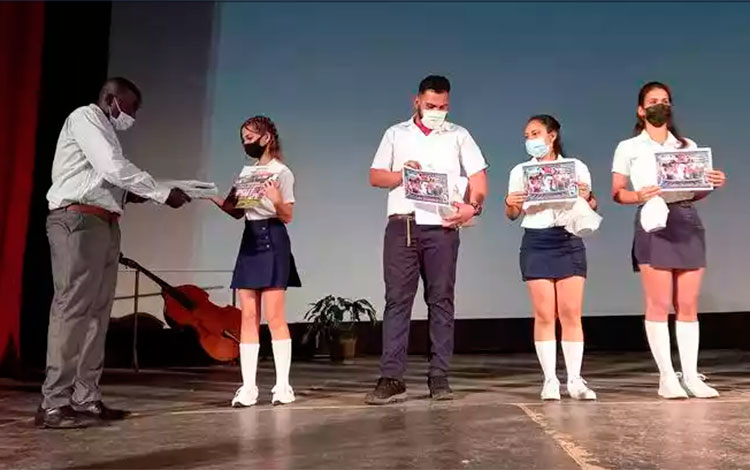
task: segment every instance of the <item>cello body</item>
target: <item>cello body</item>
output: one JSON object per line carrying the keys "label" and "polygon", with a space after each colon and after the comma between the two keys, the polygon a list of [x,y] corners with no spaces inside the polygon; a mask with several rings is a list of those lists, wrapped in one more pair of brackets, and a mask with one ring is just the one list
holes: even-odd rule
{"label": "cello body", "polygon": [[198,286],[192,285],[173,286],[131,259],[125,257],[121,254],[120,263],[144,274],[161,287],[164,304],[164,318],[171,327],[191,328],[197,333],[200,345],[209,356],[218,361],[231,361],[239,357],[239,341],[241,322],[241,310],[231,306],[219,306],[210,301],[208,292]]}
{"label": "cello body", "polygon": [[192,310],[186,307],[172,295],[163,290],[164,308],[165,316],[181,327],[192,327],[198,334],[199,341],[203,349],[213,358],[219,361],[230,361],[236,359],[239,355],[239,346],[236,340],[239,335],[241,323],[241,311],[235,307],[229,306],[220,307],[210,301],[208,293],[196,285],[182,285],[174,287],[191,301],[196,306]]}

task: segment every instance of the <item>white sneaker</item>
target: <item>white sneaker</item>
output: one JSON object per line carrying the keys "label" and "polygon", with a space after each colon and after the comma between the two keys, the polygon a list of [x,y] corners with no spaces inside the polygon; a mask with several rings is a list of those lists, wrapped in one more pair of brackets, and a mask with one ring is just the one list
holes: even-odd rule
{"label": "white sneaker", "polygon": [[255,405],[257,401],[259,393],[257,386],[246,387],[247,386],[242,385],[236,392],[234,397],[231,402],[231,407],[249,407]]}
{"label": "white sneaker", "polygon": [[702,374],[698,374],[694,377],[688,377],[681,374],[678,374],[681,380],[682,386],[689,395],[698,398],[715,398],[719,396],[719,392],[705,383],[706,377]]}
{"label": "white sneaker", "polygon": [[673,373],[661,378],[658,393],[662,398],[671,399],[685,399],[689,397],[683,388],[677,375]]}
{"label": "white sneaker", "polygon": [[275,385],[272,390],[272,404],[275,405],[288,404],[293,403],[296,399],[292,387],[289,385],[279,386],[281,385]]}
{"label": "white sneaker", "polygon": [[546,401],[547,400],[555,400],[559,401],[561,399],[560,394],[560,382],[556,377],[551,379],[547,379],[545,380],[541,394],[541,399]]}
{"label": "white sneaker", "polygon": [[568,380],[567,387],[567,391],[571,398],[578,400],[596,400],[597,397],[594,391],[587,387],[587,383],[584,379],[580,377],[576,377]]}

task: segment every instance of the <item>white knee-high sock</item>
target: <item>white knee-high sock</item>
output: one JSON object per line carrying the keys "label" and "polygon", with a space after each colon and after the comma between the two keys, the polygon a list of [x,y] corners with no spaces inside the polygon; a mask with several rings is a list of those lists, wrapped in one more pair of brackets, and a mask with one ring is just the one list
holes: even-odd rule
{"label": "white knee-high sock", "polygon": [[259,349],[259,343],[240,343],[240,361],[243,386],[248,387],[256,387],[256,377]]}
{"label": "white knee-high sock", "polygon": [[536,352],[546,380],[552,379],[556,379],[556,362],[557,358],[556,354],[557,350],[557,344],[556,340],[550,340],[548,341],[536,341],[535,344]]}
{"label": "white knee-high sock", "polygon": [[272,341],[272,345],[274,358],[274,362],[276,374],[276,386],[285,386],[289,385],[289,376],[291,361],[292,344],[291,339],[286,339],[284,340],[276,340]]}
{"label": "white knee-high sock", "polygon": [[672,363],[669,331],[667,322],[656,322],[645,320],[645,326],[648,342],[653,356],[659,370],[661,376],[664,377],[674,374],[674,371]]}
{"label": "white knee-high sock", "polygon": [[584,348],[584,341],[562,341],[561,344],[565,361],[568,381],[575,379],[580,378],[581,374],[582,360]]}
{"label": "white knee-high sock", "polygon": [[697,366],[699,345],[699,321],[689,322],[676,321],[675,326],[675,330],[679,353],[682,371],[685,378],[698,378]]}

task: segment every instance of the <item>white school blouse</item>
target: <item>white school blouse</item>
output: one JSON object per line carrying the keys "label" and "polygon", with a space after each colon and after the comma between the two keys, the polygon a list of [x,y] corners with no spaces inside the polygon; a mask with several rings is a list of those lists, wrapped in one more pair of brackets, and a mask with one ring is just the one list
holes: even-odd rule
{"label": "white school blouse", "polygon": [[[294,190],[294,176],[291,170],[283,163],[277,159],[273,159],[266,165],[272,173],[276,174],[283,203],[295,203]],[[245,210],[245,216],[247,220],[263,220],[277,217],[277,212],[275,206],[267,197],[263,197],[259,205]],[[247,175],[255,165],[245,165],[239,176],[241,177]]]}
{"label": "white school blouse", "polygon": [[[560,213],[570,210],[573,206],[575,202],[531,203],[526,202],[522,205],[524,216],[520,227],[532,229],[543,229],[559,226],[556,221],[560,220]],[[518,164],[511,170],[509,180],[508,189],[508,193],[515,192],[524,191],[523,170],[524,166],[540,163],[540,161],[532,157],[531,160]],[[591,187],[591,177],[587,166],[581,161],[575,158],[565,158],[558,154],[556,161],[575,161],[576,173],[579,182],[582,182]]]}
{"label": "white school blouse", "polygon": [[[633,190],[637,191],[648,186],[655,186],[657,182],[657,168],[654,152],[679,149],[681,143],[670,131],[664,145],[654,141],[645,130],[640,135],[621,141],[616,148],[613,159],[612,172],[621,174],[629,177]],[[661,194],[666,203],[671,203],[694,199],[694,193],[689,191],[682,191],[678,192],[665,192]],[[697,149],[696,143],[686,138],[687,144],[683,149]]]}

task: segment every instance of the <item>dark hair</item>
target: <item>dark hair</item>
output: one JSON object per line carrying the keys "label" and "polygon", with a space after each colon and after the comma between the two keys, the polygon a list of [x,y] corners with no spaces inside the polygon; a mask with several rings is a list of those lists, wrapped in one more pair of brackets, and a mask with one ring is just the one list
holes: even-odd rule
{"label": "dark hair", "polygon": [[[643,85],[638,94],[638,106],[643,106],[646,95],[651,91],[655,89],[663,89],[667,94],[671,103],[673,103],[671,89],[666,84],[656,81],[652,81]],[[685,138],[681,136],[674,122],[674,118],[671,112],[667,125],[668,130],[680,141],[680,147],[688,146]],[[641,116],[637,115],[637,120],[634,128],[633,135],[636,136],[640,134],[645,128],[645,120]]]}
{"label": "dark hair", "polygon": [[110,88],[113,84],[117,90],[120,91],[124,89],[128,90],[134,94],[137,100],[137,105],[140,106],[142,102],[142,95],[140,89],[131,81],[125,78],[121,77],[113,77],[108,79],[105,83],[102,88],[102,93],[106,93]]}
{"label": "dark hair", "polygon": [[422,94],[429,90],[433,91],[440,94],[445,93],[449,93],[451,88],[450,82],[446,77],[437,75],[430,75],[425,78],[420,82],[419,87],[419,94]]}
{"label": "dark hair", "polygon": [[240,128],[240,137],[242,140],[242,130],[249,127],[261,134],[269,133],[271,135],[271,139],[268,145],[270,154],[275,158],[279,160],[283,160],[283,157],[280,140],[276,126],[271,119],[265,116],[259,115],[250,118],[245,121]]}
{"label": "dark hair", "polygon": [[553,150],[556,156],[559,155],[566,158],[563,148],[561,132],[561,126],[558,120],[553,117],[553,116],[545,114],[541,114],[539,115],[535,115],[528,119],[527,124],[536,121],[540,122],[546,129],[548,133],[553,131],[556,132],[557,136],[553,143]]}

